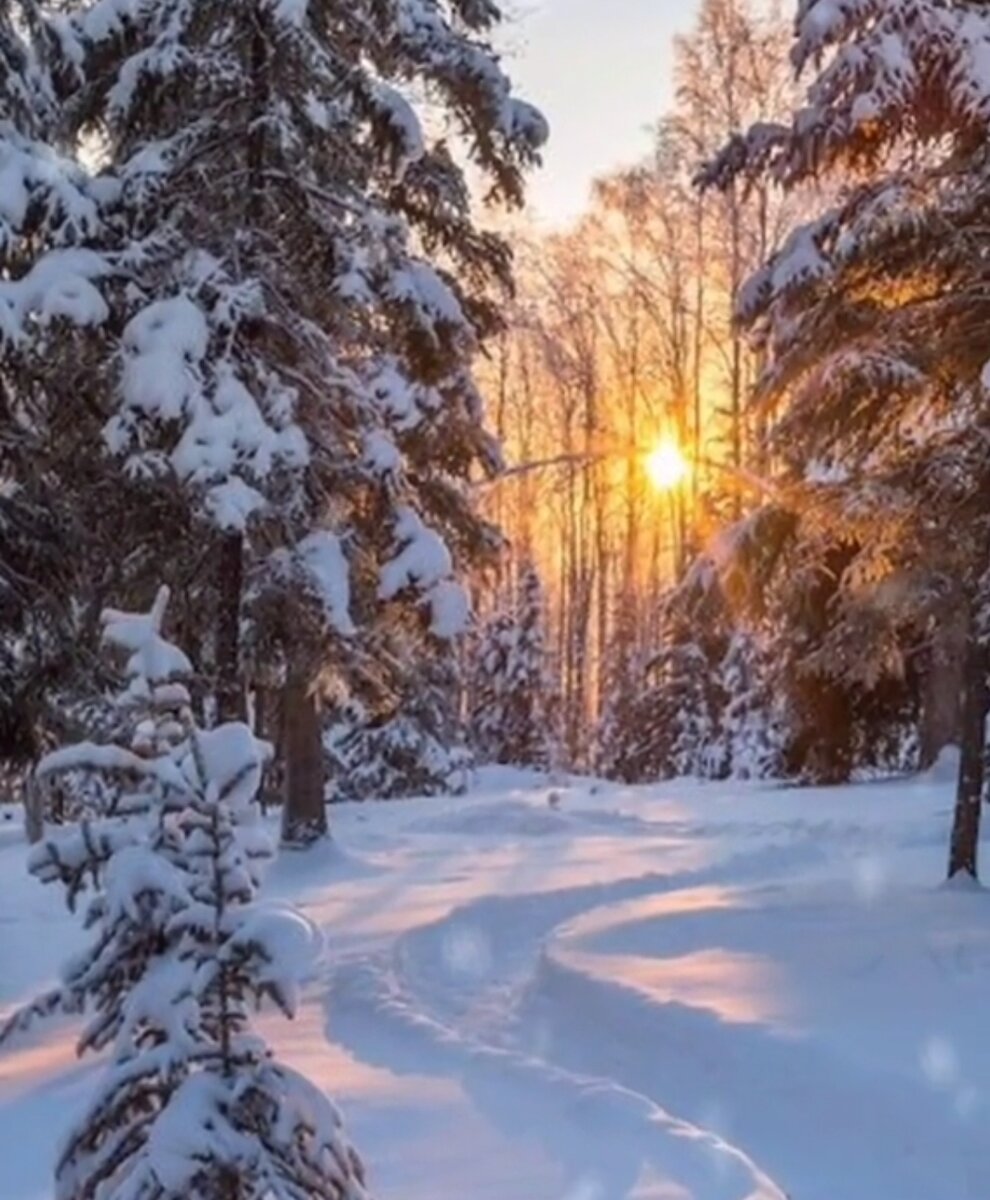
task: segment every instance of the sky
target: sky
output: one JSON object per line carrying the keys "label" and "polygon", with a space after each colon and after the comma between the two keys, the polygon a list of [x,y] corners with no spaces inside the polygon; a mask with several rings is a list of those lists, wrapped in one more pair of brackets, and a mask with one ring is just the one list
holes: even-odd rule
{"label": "sky", "polygon": [[522,11],[508,32],[507,67],[521,95],[539,105],[551,124],[551,139],[544,169],[532,179],[530,193],[536,214],[552,224],[565,224],[585,208],[592,179],[610,168],[638,160],[650,147],[649,125],[662,113],[672,97],[672,38],[691,26],[699,0],[518,0]]}

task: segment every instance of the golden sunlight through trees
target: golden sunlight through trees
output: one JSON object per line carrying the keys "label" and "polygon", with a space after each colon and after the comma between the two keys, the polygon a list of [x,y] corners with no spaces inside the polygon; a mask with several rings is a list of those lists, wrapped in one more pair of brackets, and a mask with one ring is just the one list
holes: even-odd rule
{"label": "golden sunlight through trees", "polygon": [[659,491],[673,491],[689,478],[691,470],[689,462],[674,438],[667,437],[659,441],[655,448],[645,457],[644,464],[648,478],[655,489]]}
{"label": "golden sunlight through trees", "polygon": [[519,218],[512,230],[518,289],[505,314],[507,328],[479,365],[491,425],[510,464],[525,466],[484,491],[485,515],[506,534],[507,548],[492,579],[478,578],[474,600],[481,619],[512,605],[525,572],[535,569],[544,588],[548,643],[568,761],[590,763],[589,737],[613,695],[621,695],[635,666],[652,660],[664,637],[664,602],[712,534],[763,498],[745,480],[772,480],[778,466],[766,435],[775,415],[749,404],[767,352],[748,340],[735,318],[738,291],[811,203],[763,181],[751,191],[699,191],[694,185],[698,167],[741,128],[786,118],[794,88],[789,62],[790,24],[760,0],[705,0],[694,29],[677,44],[674,102],[658,121],[651,155],[598,181],[583,215],[571,227],[549,231]]}

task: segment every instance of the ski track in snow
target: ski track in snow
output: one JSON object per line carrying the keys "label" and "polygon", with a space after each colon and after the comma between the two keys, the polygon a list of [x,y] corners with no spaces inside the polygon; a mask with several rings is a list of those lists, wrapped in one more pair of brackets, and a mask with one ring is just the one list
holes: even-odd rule
{"label": "ski track in snow", "polygon": [[[982,1030],[990,975],[990,900],[981,892],[937,891],[947,822],[945,788],[909,784],[798,792],[734,785],[625,789],[575,780],[552,810],[546,784],[492,771],[469,799],[341,808],[337,845],[279,859],[269,884],[272,896],[291,896],[326,932],[326,948],[297,1021],[263,1018],[276,1049],[339,1099],[379,1200],[426,1200],[439,1194],[484,1200],[987,1200],[990,1168],[980,1137],[990,1079],[990,1041]],[[0,1160],[15,1164],[0,1191],[1,1200],[51,1200],[43,1162],[91,1081],[93,1068],[73,1063],[70,1026],[0,1056]],[[19,948],[20,964],[0,986],[0,1009],[47,976],[74,934],[30,881],[0,901],[0,955]],[[41,953],[25,952],[41,922],[52,934]],[[5,869],[19,852],[7,841],[0,849]]]}

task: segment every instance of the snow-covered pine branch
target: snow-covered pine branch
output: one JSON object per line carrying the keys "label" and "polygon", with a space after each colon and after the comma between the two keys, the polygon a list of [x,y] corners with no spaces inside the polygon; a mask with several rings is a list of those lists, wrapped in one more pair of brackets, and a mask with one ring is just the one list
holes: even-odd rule
{"label": "snow-covered pine branch", "polygon": [[[131,274],[118,411],[106,429],[108,444],[136,477],[176,476],[198,493],[203,513],[222,529],[245,531],[256,517],[297,507],[303,474],[318,475],[329,487],[345,476],[353,486],[426,515],[406,466],[441,444],[460,475],[492,449],[478,427],[479,401],[468,374],[471,352],[495,313],[445,263],[460,257],[483,288],[508,281],[508,256],[500,239],[474,231],[462,169],[425,128],[419,90],[443,101],[462,129],[475,159],[509,201],[520,199],[522,170],[534,160],[547,131],[539,115],[515,96],[485,36],[499,21],[495,9],[440,2],[337,5],[327,21],[316,4],[245,3],[232,11],[207,0],[128,9],[100,0],[76,18],[78,38],[99,70],[89,111],[109,129],[110,155],[121,184],[118,252]],[[355,439],[376,452],[354,455]],[[380,389],[386,364],[391,395]],[[167,228],[155,215],[168,208]]]}
{"label": "snow-covered pine branch", "polygon": [[0,13],[0,257],[5,269],[0,288],[0,353],[14,348],[26,353],[45,325],[62,318],[79,325],[99,325],[107,316],[107,306],[95,282],[110,271],[103,256],[87,249],[102,225],[96,187],[81,166],[56,152],[60,120],[60,101],[52,75],[55,39],[36,0],[11,0]]}

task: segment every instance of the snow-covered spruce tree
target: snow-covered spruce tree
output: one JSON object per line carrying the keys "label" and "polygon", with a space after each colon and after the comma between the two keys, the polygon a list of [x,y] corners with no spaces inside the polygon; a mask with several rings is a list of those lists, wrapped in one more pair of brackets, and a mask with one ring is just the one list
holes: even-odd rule
{"label": "snow-covered spruce tree", "polygon": [[352,800],[390,800],[418,796],[462,793],[468,786],[473,758],[465,740],[457,714],[458,681],[451,676],[449,654],[444,648],[434,660],[420,658],[406,675],[399,693],[362,701],[352,697],[330,713],[323,730],[324,750],[328,760],[329,799],[333,801]]}
{"label": "snow-covered spruce tree", "polygon": [[106,1075],[60,1149],[56,1172],[57,1200],[180,1200],[364,1200],[363,1167],[343,1134],[339,1116],[319,1090],[278,1062],[250,1027],[250,1010],[267,999],[291,1016],[310,931],[289,911],[265,909],[255,901],[259,863],[270,851],[256,823],[255,796],[260,778],[261,748],[244,724],[225,724],[207,732],[197,728],[188,707],[188,659],[161,636],[168,591],[163,588],[149,614],[104,613],[106,643],[127,652],[128,687],[119,700],[131,728],[130,745],[79,744],[57,751],[41,763],[43,773],[87,769],[112,779],[103,815],[35,849],[30,867],[44,881],[62,883],[72,906],[91,887],[86,913],[91,944],[66,965],[61,987],[12,1019],[7,1036],[43,1013],[64,1007],[87,1012],[80,1050],[110,1050]]}
{"label": "snow-covered spruce tree", "polygon": [[496,612],[481,630],[472,663],[472,742],[480,759],[485,762],[550,769],[555,760],[555,705],[545,642],[545,618],[542,586],[536,570],[528,565],[521,571],[515,603],[510,611]]}
{"label": "snow-covered spruce tree", "polygon": [[634,740],[638,739],[644,715],[641,705],[648,666],[656,653],[656,644],[651,645],[637,614],[635,603],[627,596],[618,606],[613,634],[603,656],[603,679],[601,712],[595,734],[594,769],[605,778],[636,782],[630,773],[634,765],[631,755]]}
{"label": "snow-covered spruce tree", "polygon": [[[848,782],[857,766],[857,713],[865,696],[884,679],[885,671],[874,639],[883,635],[887,645],[897,646],[896,632],[860,619],[852,605],[840,605],[839,583],[856,552],[855,547],[807,519],[803,524],[789,514],[768,505],[741,521],[721,543],[720,585],[732,592],[744,622],[769,629],[768,679],[781,724],[780,768],[785,777],[808,784],[837,784]],[[715,562],[707,563],[707,573],[718,578]],[[868,744],[872,731],[863,731]]]}
{"label": "snow-covered spruce tree", "polygon": [[704,594],[704,602],[693,607],[686,602],[683,587],[670,594],[665,601],[660,648],[643,656],[641,669],[630,675],[628,683],[630,694],[622,705],[622,721],[611,720],[612,737],[603,751],[611,767],[610,776],[626,782],[645,782],[678,777],[723,777],[728,773],[727,752],[721,737],[720,721],[725,700],[720,669],[727,645],[720,593],[715,589]]}
{"label": "snow-covered spruce tree", "polygon": [[61,602],[79,563],[78,544],[72,529],[77,475],[63,431],[67,391],[73,391],[72,365],[79,346],[77,327],[98,323],[107,311],[92,281],[106,270],[104,262],[86,246],[99,230],[99,211],[84,171],[59,153],[61,108],[57,82],[65,66],[55,38],[34,0],[12,0],[0,7],[0,759],[17,776],[38,756],[49,714],[49,696],[56,683],[69,688],[76,667],[74,648],[77,631],[69,605]]}
{"label": "snow-covered spruce tree", "polygon": [[811,783],[841,784],[858,772],[896,771],[908,763],[902,752],[916,736],[920,688],[915,661],[925,636],[910,595],[901,607],[894,583],[887,597],[856,585],[853,572],[862,547],[828,527],[815,531],[816,520],[808,519],[795,529],[793,544],[789,546],[768,585],[767,605],[774,634],[772,669],[776,693],[783,704],[786,734],[782,759],[786,775]]}
{"label": "snow-covered spruce tree", "polygon": [[[851,180],[838,205],[797,231],[744,290],[739,310],[765,341],[770,363],[760,388],[762,401],[787,405],[774,434],[792,504],[804,522],[829,527],[856,549],[842,576],[837,604],[857,621],[927,631],[962,614],[968,629],[960,781],[948,873],[976,875],[988,694],[986,562],[990,556],[990,386],[985,213],[990,191],[985,135],[990,117],[990,78],[984,66],[990,45],[990,8],[977,0],[863,0],[855,5],[807,0],[798,7],[793,58],[807,78],[805,105],[788,125],[757,128],[733,141],[706,174],[715,185],[771,177],[791,189],[811,178]],[[881,637],[865,669],[876,670],[889,655],[891,638]],[[861,642],[855,656],[862,667],[871,645]]]}
{"label": "snow-covered spruce tree", "polygon": [[701,777],[707,774],[708,753],[714,742],[716,713],[709,694],[710,666],[698,644],[683,631],[671,631],[670,639],[648,665],[636,707],[632,728],[624,735],[626,744],[619,777],[632,782],[640,782],[689,777]]}
{"label": "snow-covered spruce tree", "polygon": [[781,684],[769,629],[754,613],[730,604],[714,562],[702,555],[664,602],[661,649],[615,657],[599,734],[599,766],[605,776],[633,783],[687,774],[707,778],[766,778],[781,773],[789,731],[787,708],[778,694]]}
{"label": "snow-covered spruce tree", "polygon": [[[459,710],[461,683],[455,642],[471,622],[467,593],[456,579],[454,559],[443,537],[411,509],[401,509],[392,537],[391,556],[378,571],[377,599],[385,605],[367,640],[375,665],[370,687],[368,671],[359,671],[356,684],[344,688],[344,703],[332,717],[325,736],[331,767],[330,795],[335,798],[387,798],[464,791],[472,758],[467,750]],[[408,602],[425,595],[430,600],[424,615]]]}
{"label": "snow-covered spruce tree", "polygon": [[[488,0],[298,0],[163,0],[155,5],[94,0],[74,21],[75,37],[86,46],[87,89],[78,107],[81,131],[99,132],[119,188],[113,244],[127,281],[112,297],[124,333],[118,407],[105,432],[127,475],[157,495],[181,482],[213,544],[203,602],[213,614],[211,641],[222,715],[239,715],[251,668],[240,635],[252,615],[243,601],[274,592],[291,608],[282,548],[293,554],[315,532],[330,531],[344,548],[352,598],[353,632],[325,624],[331,653],[345,635],[373,653],[376,625],[400,623],[424,637],[448,624],[449,594],[466,562],[495,546],[463,483],[474,467],[495,468],[497,451],[483,429],[480,399],[469,374],[473,353],[498,324],[498,292],[510,283],[510,257],[503,239],[475,227],[461,149],[497,199],[514,205],[547,130],[537,112],[514,97],[489,41],[502,15]],[[324,657],[295,642],[290,621],[252,637],[252,645],[278,645],[294,695],[315,704]],[[399,589],[385,579],[396,558],[435,534],[453,563],[442,580],[405,570]]]}
{"label": "snow-covered spruce tree", "polygon": [[777,777],[781,774],[783,748],[786,737],[786,725],[781,706],[775,702],[773,662],[766,633],[739,626],[732,631],[725,655],[720,666],[720,691],[724,700],[718,723],[718,739],[723,747],[727,774],[736,779],[761,779]]}
{"label": "snow-covered spruce tree", "polygon": [[595,749],[595,771],[605,778],[629,783],[645,781],[639,775],[641,764],[638,748],[642,729],[646,720],[646,705],[643,688],[648,663],[652,656],[634,653],[627,644],[621,647],[622,658],[611,657],[606,692],[596,734]]}
{"label": "snow-covered spruce tree", "polygon": [[699,557],[681,590],[687,614],[696,613],[711,591],[724,611],[728,649],[720,667],[724,705],[719,720],[719,736],[732,776],[753,776],[752,756],[764,764],[755,774],[776,774],[811,785],[847,783],[857,772],[891,773],[909,769],[917,752],[918,708],[921,685],[913,651],[922,635],[894,606],[878,607],[869,596],[859,600],[841,592],[846,570],[859,554],[858,546],[806,512],[803,520],[779,506],[765,505],[721,535],[712,550]]}

